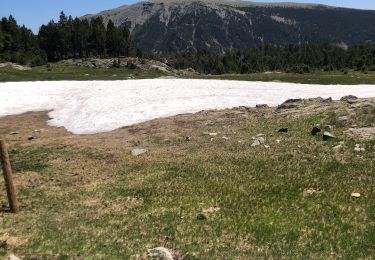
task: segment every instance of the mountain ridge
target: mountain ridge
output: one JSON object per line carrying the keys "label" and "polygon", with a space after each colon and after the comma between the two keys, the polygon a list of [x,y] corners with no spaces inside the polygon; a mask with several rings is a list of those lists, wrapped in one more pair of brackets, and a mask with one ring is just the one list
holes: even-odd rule
{"label": "mountain ridge", "polygon": [[277,45],[283,45],[291,43],[319,43],[330,42],[351,45],[367,41],[375,41],[375,11],[336,7],[317,4],[275,3],[264,3],[241,1],[219,0],[151,0],[136,3],[131,5],[124,5],[114,9],[104,11],[97,14],[84,16],[80,19],[90,19],[100,16],[107,22],[111,20],[118,26],[128,26],[132,32],[135,45],[143,51],[156,53],[165,52],[173,52],[196,51],[203,49],[207,49],[217,52],[223,52],[227,49],[236,48],[240,49],[254,47],[266,43]]}

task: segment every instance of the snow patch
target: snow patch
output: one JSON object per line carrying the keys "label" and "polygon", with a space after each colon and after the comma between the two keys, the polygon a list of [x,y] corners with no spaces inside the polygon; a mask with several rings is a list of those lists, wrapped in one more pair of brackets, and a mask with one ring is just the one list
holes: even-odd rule
{"label": "snow patch", "polygon": [[52,119],[48,121],[48,124],[59,127],[63,127],[76,134],[92,134],[100,132],[104,132],[158,118],[171,116],[183,113],[192,113],[207,109],[221,109],[242,106],[254,106],[258,104],[278,105],[290,98],[307,98],[318,97],[339,99],[343,96],[351,94],[361,98],[370,97],[375,97],[375,85],[358,85],[354,86],[336,85],[323,86],[319,85],[307,85],[287,83],[234,81],[220,80],[161,79],[147,79],[145,80],[106,81],[80,81],[16,82],[0,83],[0,116],[14,115],[32,111],[52,111],[48,114]]}

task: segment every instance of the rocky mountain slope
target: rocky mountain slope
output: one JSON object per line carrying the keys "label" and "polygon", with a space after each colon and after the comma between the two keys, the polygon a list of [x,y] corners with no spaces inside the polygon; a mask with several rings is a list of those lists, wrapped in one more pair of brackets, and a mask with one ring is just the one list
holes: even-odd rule
{"label": "rocky mountain slope", "polygon": [[239,1],[219,0],[185,0],[181,1],[173,0],[151,0],[104,11],[98,14],[84,16],[83,19],[90,19],[101,15],[106,22],[110,19],[118,26],[127,26],[131,29],[136,46],[144,51],[157,52],[192,51],[206,49],[221,52],[230,48],[248,48],[258,46],[263,43],[282,45],[292,43],[311,42],[322,43],[327,42],[339,43],[343,46],[357,44],[367,41],[375,41],[375,11],[340,8],[321,5],[285,3],[256,3]]}

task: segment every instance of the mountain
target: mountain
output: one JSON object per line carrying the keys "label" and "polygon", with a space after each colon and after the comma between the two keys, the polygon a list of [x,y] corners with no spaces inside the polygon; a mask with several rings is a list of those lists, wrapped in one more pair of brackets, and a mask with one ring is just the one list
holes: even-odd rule
{"label": "mountain", "polygon": [[336,43],[344,46],[348,46],[362,43],[366,41],[375,41],[375,11],[341,8],[322,5],[287,3],[257,3],[241,1],[219,0],[153,0],[124,6],[92,15],[86,15],[81,19],[91,19],[101,15],[105,21],[112,20],[116,26],[128,26],[131,30],[134,42],[137,48],[147,52],[171,52],[194,51],[205,49],[220,52],[230,48],[244,49],[258,46],[264,43],[283,45],[291,43]]}

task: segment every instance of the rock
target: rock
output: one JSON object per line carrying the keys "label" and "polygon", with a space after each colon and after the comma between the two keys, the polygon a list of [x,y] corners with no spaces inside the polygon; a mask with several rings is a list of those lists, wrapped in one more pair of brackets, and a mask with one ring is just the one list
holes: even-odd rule
{"label": "rock", "polygon": [[146,153],[149,151],[146,149],[136,148],[137,149],[133,149],[131,152],[132,156],[138,156]]}
{"label": "rock", "polygon": [[322,128],[326,130],[330,130],[333,129],[332,125],[321,125],[321,129]]}
{"label": "rock", "polygon": [[192,137],[190,136],[186,136],[185,139],[185,141],[191,141],[192,139]]}
{"label": "rock", "polygon": [[256,108],[267,108],[270,107],[266,104],[258,104],[257,103]]}
{"label": "rock", "polygon": [[334,147],[333,146],[333,150],[339,150],[344,147],[340,144],[338,145]]}
{"label": "rock", "polygon": [[340,116],[342,117],[338,117],[338,121],[340,122],[344,122],[349,120],[349,117],[347,116]]}
{"label": "rock", "polygon": [[276,108],[281,109],[288,109],[297,108],[301,106],[301,103],[304,101],[301,99],[289,99],[287,100]]}
{"label": "rock", "polygon": [[250,146],[253,146],[251,147],[258,146],[265,143],[265,138],[260,136],[261,137],[252,137],[253,141],[252,145]]}
{"label": "rock", "polygon": [[323,136],[323,140],[325,141],[330,140],[335,138],[335,136],[329,132],[325,131],[327,132],[324,132]]}
{"label": "rock", "polygon": [[0,249],[7,249],[8,247],[8,245],[7,240],[0,240]]}
{"label": "rock", "polygon": [[223,136],[222,139],[226,141],[230,139],[226,136]]}
{"label": "rock", "polygon": [[271,147],[268,145],[264,145],[265,148],[268,149]]}
{"label": "rock", "polygon": [[331,103],[333,101],[332,98],[333,97],[329,97],[327,98],[322,100],[323,103]]}
{"label": "rock", "polygon": [[207,218],[203,213],[199,213],[196,218],[198,220],[206,220]]}
{"label": "rock", "polygon": [[343,97],[340,99],[340,101],[347,102],[350,104],[355,103],[358,98],[355,96],[352,95],[348,95]]}
{"label": "rock", "polygon": [[203,209],[202,212],[205,213],[214,213],[219,211],[220,209],[220,207],[208,207],[210,208]]}
{"label": "rock", "polygon": [[362,127],[358,128],[356,127],[350,128],[346,131],[344,133],[354,138],[357,138],[363,140],[367,140],[374,139],[375,137],[375,127],[371,127],[371,126],[369,127]]}
{"label": "rock", "polygon": [[276,142],[276,143],[280,144],[278,143],[281,143],[281,140],[279,139],[277,139]]}
{"label": "rock", "polygon": [[9,133],[9,135],[16,135],[20,134],[20,132],[16,131]]}
{"label": "rock", "polygon": [[278,132],[283,133],[287,133],[289,129],[287,128],[280,128],[278,131]]}
{"label": "rock", "polygon": [[365,149],[362,145],[358,144],[356,144],[354,150],[354,151],[359,152],[364,152],[365,150]]}
{"label": "rock", "polygon": [[353,192],[352,194],[351,192],[351,197],[358,198],[362,195],[361,194],[357,192]]}
{"label": "rock", "polygon": [[170,250],[164,247],[156,247],[158,248],[149,249],[148,252],[148,256],[154,259],[165,260],[172,260],[174,259],[173,255]]}
{"label": "rock", "polygon": [[29,136],[28,135],[27,140],[29,140],[29,141],[34,139],[34,137],[33,136]]}
{"label": "rock", "polygon": [[321,132],[321,129],[315,126],[316,127],[313,127],[311,131],[311,135],[316,135]]}
{"label": "rock", "polygon": [[13,254],[10,254],[7,259],[10,260],[19,260],[21,259]]}
{"label": "rock", "polygon": [[317,192],[315,189],[311,188],[306,188],[305,190],[304,188],[303,195],[305,197],[310,196]]}

